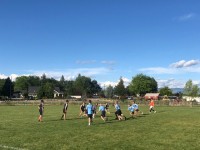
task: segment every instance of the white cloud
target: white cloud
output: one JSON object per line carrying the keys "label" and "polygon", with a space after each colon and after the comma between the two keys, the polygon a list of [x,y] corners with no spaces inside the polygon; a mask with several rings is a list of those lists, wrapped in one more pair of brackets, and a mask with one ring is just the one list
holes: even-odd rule
{"label": "white cloud", "polygon": [[129,84],[131,82],[130,79],[123,77],[122,76],[122,80],[123,80],[125,84]]}
{"label": "white cloud", "polygon": [[0,79],[5,79],[9,76],[3,75],[5,74],[0,74]]}
{"label": "white cloud", "polygon": [[200,61],[198,60],[190,60],[188,61],[183,60],[176,62],[170,65],[171,67],[178,68],[188,67],[196,65],[200,63]]}
{"label": "white cloud", "polygon": [[117,63],[114,61],[108,61],[104,60],[100,62],[103,64],[113,65]]}
{"label": "white cloud", "polygon": [[[157,83],[158,83],[158,87],[161,88],[166,86],[170,88],[184,88],[185,85],[187,81],[183,80],[169,79],[156,79]],[[200,80],[192,80],[193,84],[200,86]]]}
{"label": "white cloud", "polygon": [[25,76],[34,75],[41,77],[44,73],[47,77],[52,78],[53,78],[57,80],[60,80],[61,76],[63,75],[66,80],[74,80],[77,76],[79,74],[89,77],[95,77],[97,75],[101,75],[109,73],[111,71],[107,68],[103,68],[103,67],[101,68],[84,68],[70,69],[62,71],[57,71],[41,70],[29,70],[27,74],[12,74],[8,76],[3,74],[0,74],[0,79],[4,79],[8,77],[9,77],[14,81],[15,81],[17,77],[21,76]]}
{"label": "white cloud", "polygon": [[103,88],[105,88],[111,85],[113,87],[115,87],[118,83],[119,82],[106,81],[104,82],[100,82],[100,86]]}
{"label": "white cloud", "polygon": [[176,62],[174,63],[169,66],[176,68],[180,68],[183,67],[186,61],[184,60],[180,60],[182,61]]}
{"label": "white cloud", "polygon": [[[109,86],[110,84],[113,88],[114,87],[118,84],[120,80],[118,80],[115,82],[110,81],[100,82],[101,87],[104,88]],[[131,82],[130,79],[123,77],[122,78],[122,79],[124,82],[125,87],[127,87],[130,83]]]}
{"label": "white cloud", "polygon": [[22,76],[29,76],[24,74],[22,75],[12,74],[8,76],[3,74],[0,74],[0,79],[5,79],[9,77],[12,81],[15,81],[17,77]]}
{"label": "white cloud", "polygon": [[172,79],[156,79],[156,80],[158,84],[158,88],[161,88],[166,86],[170,88],[183,88],[184,87],[186,82],[184,81]]}
{"label": "white cloud", "polygon": [[169,68],[159,67],[152,67],[148,68],[145,68],[139,69],[139,71],[144,72],[150,74],[176,74],[177,72],[177,70],[173,68]]}
{"label": "white cloud", "polygon": [[187,21],[192,19],[197,15],[194,13],[189,13],[184,15],[183,15],[179,17],[178,18],[179,21]]}
{"label": "white cloud", "polygon": [[86,60],[80,61],[82,60],[77,60],[76,63],[79,64],[91,64],[96,63],[96,60]]}
{"label": "white cloud", "polygon": [[200,65],[199,67],[200,61],[198,60],[190,60],[188,61],[183,60],[176,62],[171,64],[171,65],[168,66],[170,67],[155,67],[143,68],[139,69],[139,71],[149,74],[176,74],[193,73],[200,73]]}

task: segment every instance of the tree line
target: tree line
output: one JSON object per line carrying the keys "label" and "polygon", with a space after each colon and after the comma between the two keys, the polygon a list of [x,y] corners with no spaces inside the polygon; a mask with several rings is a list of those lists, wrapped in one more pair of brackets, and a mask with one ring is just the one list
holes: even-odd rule
{"label": "tree line", "polygon": [[[64,94],[64,98],[68,98],[72,95],[81,95],[82,97],[86,97],[90,98],[96,95],[96,96],[110,98],[116,97],[120,98],[124,98],[128,96],[143,96],[147,93],[153,93],[160,92],[161,97],[165,95],[171,96],[173,95],[172,90],[168,87],[164,87],[158,90],[158,84],[154,78],[143,74],[138,74],[132,78],[132,80],[128,86],[125,86],[121,76],[118,84],[114,87],[110,85],[106,87],[102,88],[99,83],[95,80],[93,80],[89,77],[83,76],[80,73],[75,80],[65,80],[64,76],[62,75],[59,81],[52,78],[47,78],[44,73],[41,77],[37,76],[23,76],[17,77],[15,81],[11,81],[9,77],[6,79],[0,79],[0,96],[12,98],[14,92],[21,92],[25,98],[28,98],[28,90],[30,86],[38,86],[39,88],[37,92],[37,99],[44,98],[53,98],[53,95],[55,87],[59,87]],[[184,90],[184,94],[190,96],[196,96],[199,94],[199,90],[198,86],[193,84],[191,79],[186,84]],[[180,93],[176,93],[176,97],[180,95]]]}

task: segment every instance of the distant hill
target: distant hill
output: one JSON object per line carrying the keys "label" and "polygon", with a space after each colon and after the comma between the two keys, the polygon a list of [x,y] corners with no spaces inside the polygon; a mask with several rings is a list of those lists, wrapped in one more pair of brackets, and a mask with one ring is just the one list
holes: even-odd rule
{"label": "distant hill", "polygon": [[171,88],[172,92],[175,93],[179,93],[179,92],[183,93],[184,89],[182,88]]}
{"label": "distant hill", "polygon": [[[173,94],[174,93],[179,93],[179,92],[183,93],[184,89],[182,88],[171,88]],[[161,88],[157,89],[160,90],[160,89]]]}

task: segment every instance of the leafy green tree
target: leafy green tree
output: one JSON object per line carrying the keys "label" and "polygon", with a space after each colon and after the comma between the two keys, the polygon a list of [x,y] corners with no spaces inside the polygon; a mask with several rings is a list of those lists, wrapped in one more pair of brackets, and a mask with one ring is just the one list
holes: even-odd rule
{"label": "leafy green tree", "polygon": [[7,96],[11,98],[13,94],[14,90],[14,87],[12,82],[10,78],[8,77],[5,81],[5,83],[2,89],[2,94],[3,96]]}
{"label": "leafy green tree", "polygon": [[199,94],[199,87],[197,85],[193,85],[192,90],[191,96],[193,97],[197,97]]}
{"label": "leafy green tree", "polygon": [[60,83],[64,85],[65,83],[65,79],[63,75],[62,75],[60,79]]}
{"label": "leafy green tree", "polygon": [[185,85],[184,90],[184,94],[188,96],[191,96],[192,90],[193,85],[192,80],[188,80]]}
{"label": "leafy green tree", "polygon": [[45,93],[44,86],[40,86],[38,91],[37,92],[37,98],[40,99],[45,98]]}
{"label": "leafy green tree", "polygon": [[61,91],[64,91],[65,87],[65,79],[63,75],[62,75],[60,79],[60,83],[59,81],[60,85],[59,86]]}
{"label": "leafy green tree", "polygon": [[100,90],[101,92],[101,87],[100,86],[96,80],[92,80],[91,82],[91,86],[90,93],[93,94],[99,94]]}
{"label": "leafy green tree", "polygon": [[47,82],[47,78],[45,72],[41,77],[41,85],[45,84]]}
{"label": "leafy green tree", "polygon": [[22,77],[17,77],[15,83],[15,89],[14,87],[15,91],[22,91],[23,90],[27,92],[28,91],[29,81],[28,77],[26,76],[20,76]]}
{"label": "leafy green tree", "polygon": [[158,88],[156,80],[154,78],[147,76],[143,74],[139,74],[137,75],[134,77],[133,77],[131,82],[129,86],[129,90],[133,93],[138,94],[141,96],[145,95],[147,93],[154,93],[158,91]]}
{"label": "leafy green tree", "polygon": [[31,86],[40,86],[41,84],[40,78],[37,76],[20,76],[22,77],[18,77],[16,78],[14,90],[17,91],[23,91],[25,97],[29,96],[28,95],[28,87]]}
{"label": "leafy green tree", "polygon": [[87,98],[87,94],[92,93],[90,92],[91,88],[91,79],[87,77],[83,76],[82,76],[79,74],[74,83],[74,86],[77,94],[79,94],[83,96],[86,96]]}
{"label": "leafy green tree", "polygon": [[42,85],[39,89],[37,93],[37,96],[39,99],[44,98],[53,98],[54,89],[54,85],[52,83],[48,82],[46,82],[46,83]]}
{"label": "leafy green tree", "polygon": [[100,86],[97,82],[96,80],[92,80],[91,82],[91,78],[85,76],[81,76],[80,73],[77,78],[75,80],[73,84],[73,90],[74,94],[79,95],[85,96],[86,97],[90,97],[94,94],[99,94],[100,90],[101,92],[101,88]]}
{"label": "leafy green tree", "polygon": [[124,82],[121,76],[119,83],[115,86],[114,91],[115,94],[121,97],[124,97],[126,94],[126,90],[124,84]]}
{"label": "leafy green tree", "polygon": [[128,96],[132,96],[136,94],[134,93],[132,91],[131,92],[129,87],[131,86],[129,84],[126,88],[126,92]]}
{"label": "leafy green tree", "polygon": [[37,76],[30,76],[26,77],[28,78],[28,85],[31,86],[40,86],[41,84],[40,78]]}
{"label": "leafy green tree", "polygon": [[76,95],[75,90],[76,92],[76,90],[74,86],[74,81],[65,81],[64,92],[65,97],[72,95]]}
{"label": "leafy green tree", "polygon": [[114,93],[114,88],[110,85],[105,89],[104,93],[107,98],[112,98]]}
{"label": "leafy green tree", "polygon": [[3,94],[2,91],[3,93],[3,88],[5,83],[5,79],[0,79],[0,96],[3,96]]}
{"label": "leafy green tree", "polygon": [[54,89],[54,85],[51,83],[47,82],[47,84],[46,82],[44,86],[45,96],[47,98],[53,98]]}
{"label": "leafy green tree", "polygon": [[193,84],[192,80],[188,80],[185,85],[184,90],[184,95],[185,95],[189,96],[194,97],[198,96],[199,92],[199,87],[197,85],[193,85]]}
{"label": "leafy green tree", "polygon": [[173,95],[172,90],[168,87],[167,86],[162,88],[159,90],[160,95],[162,96],[167,95],[168,96],[172,96]]}

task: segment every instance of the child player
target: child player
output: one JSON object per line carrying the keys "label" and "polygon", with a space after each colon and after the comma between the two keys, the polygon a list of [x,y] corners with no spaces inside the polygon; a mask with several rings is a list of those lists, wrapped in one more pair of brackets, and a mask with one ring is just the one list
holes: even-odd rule
{"label": "child player", "polygon": [[95,118],[96,112],[98,105],[98,103],[95,104],[97,105],[93,105],[93,118]]}
{"label": "child player", "polygon": [[[137,117],[140,113],[140,112],[138,104],[136,104],[133,100],[132,105],[133,109],[134,107],[134,113]],[[144,113],[142,112],[141,112],[142,114]]]}
{"label": "child player", "polygon": [[89,100],[89,102],[87,106],[86,107],[88,118],[88,125],[90,126],[92,121],[93,115],[93,106],[91,102],[91,100]]}
{"label": "child player", "polygon": [[68,103],[69,101],[67,99],[64,105],[63,111],[63,115],[61,117],[61,121],[62,119],[66,120],[66,115],[68,107]]}
{"label": "child player", "polygon": [[41,122],[43,117],[44,109],[44,101],[42,99],[39,105],[38,104],[39,114],[40,114],[38,118],[38,121]]}
{"label": "child player", "polygon": [[105,108],[107,113],[110,114],[109,108],[109,104],[107,103],[106,102]]}
{"label": "child player", "polygon": [[116,111],[115,114],[118,120],[122,120],[124,117],[125,121],[126,119],[125,115],[123,118],[123,115],[121,111],[120,106],[118,103],[118,101],[115,102],[115,107]]}
{"label": "child player", "polygon": [[101,118],[103,121],[107,121],[106,112],[106,110],[105,105],[104,107],[101,103],[100,105],[98,113],[99,112],[101,111]]}
{"label": "child player", "polygon": [[79,115],[80,117],[85,116],[85,111],[86,105],[85,107],[85,102],[83,102],[80,106],[80,111]]}
{"label": "child player", "polygon": [[154,109],[154,104],[155,106],[154,101],[152,98],[149,104],[150,108],[149,106],[149,110],[150,114],[152,110],[155,114],[156,112]]}
{"label": "child player", "polygon": [[132,117],[133,119],[134,115],[134,107],[131,107],[133,106],[129,104],[128,107],[128,111],[129,109],[130,114]]}

